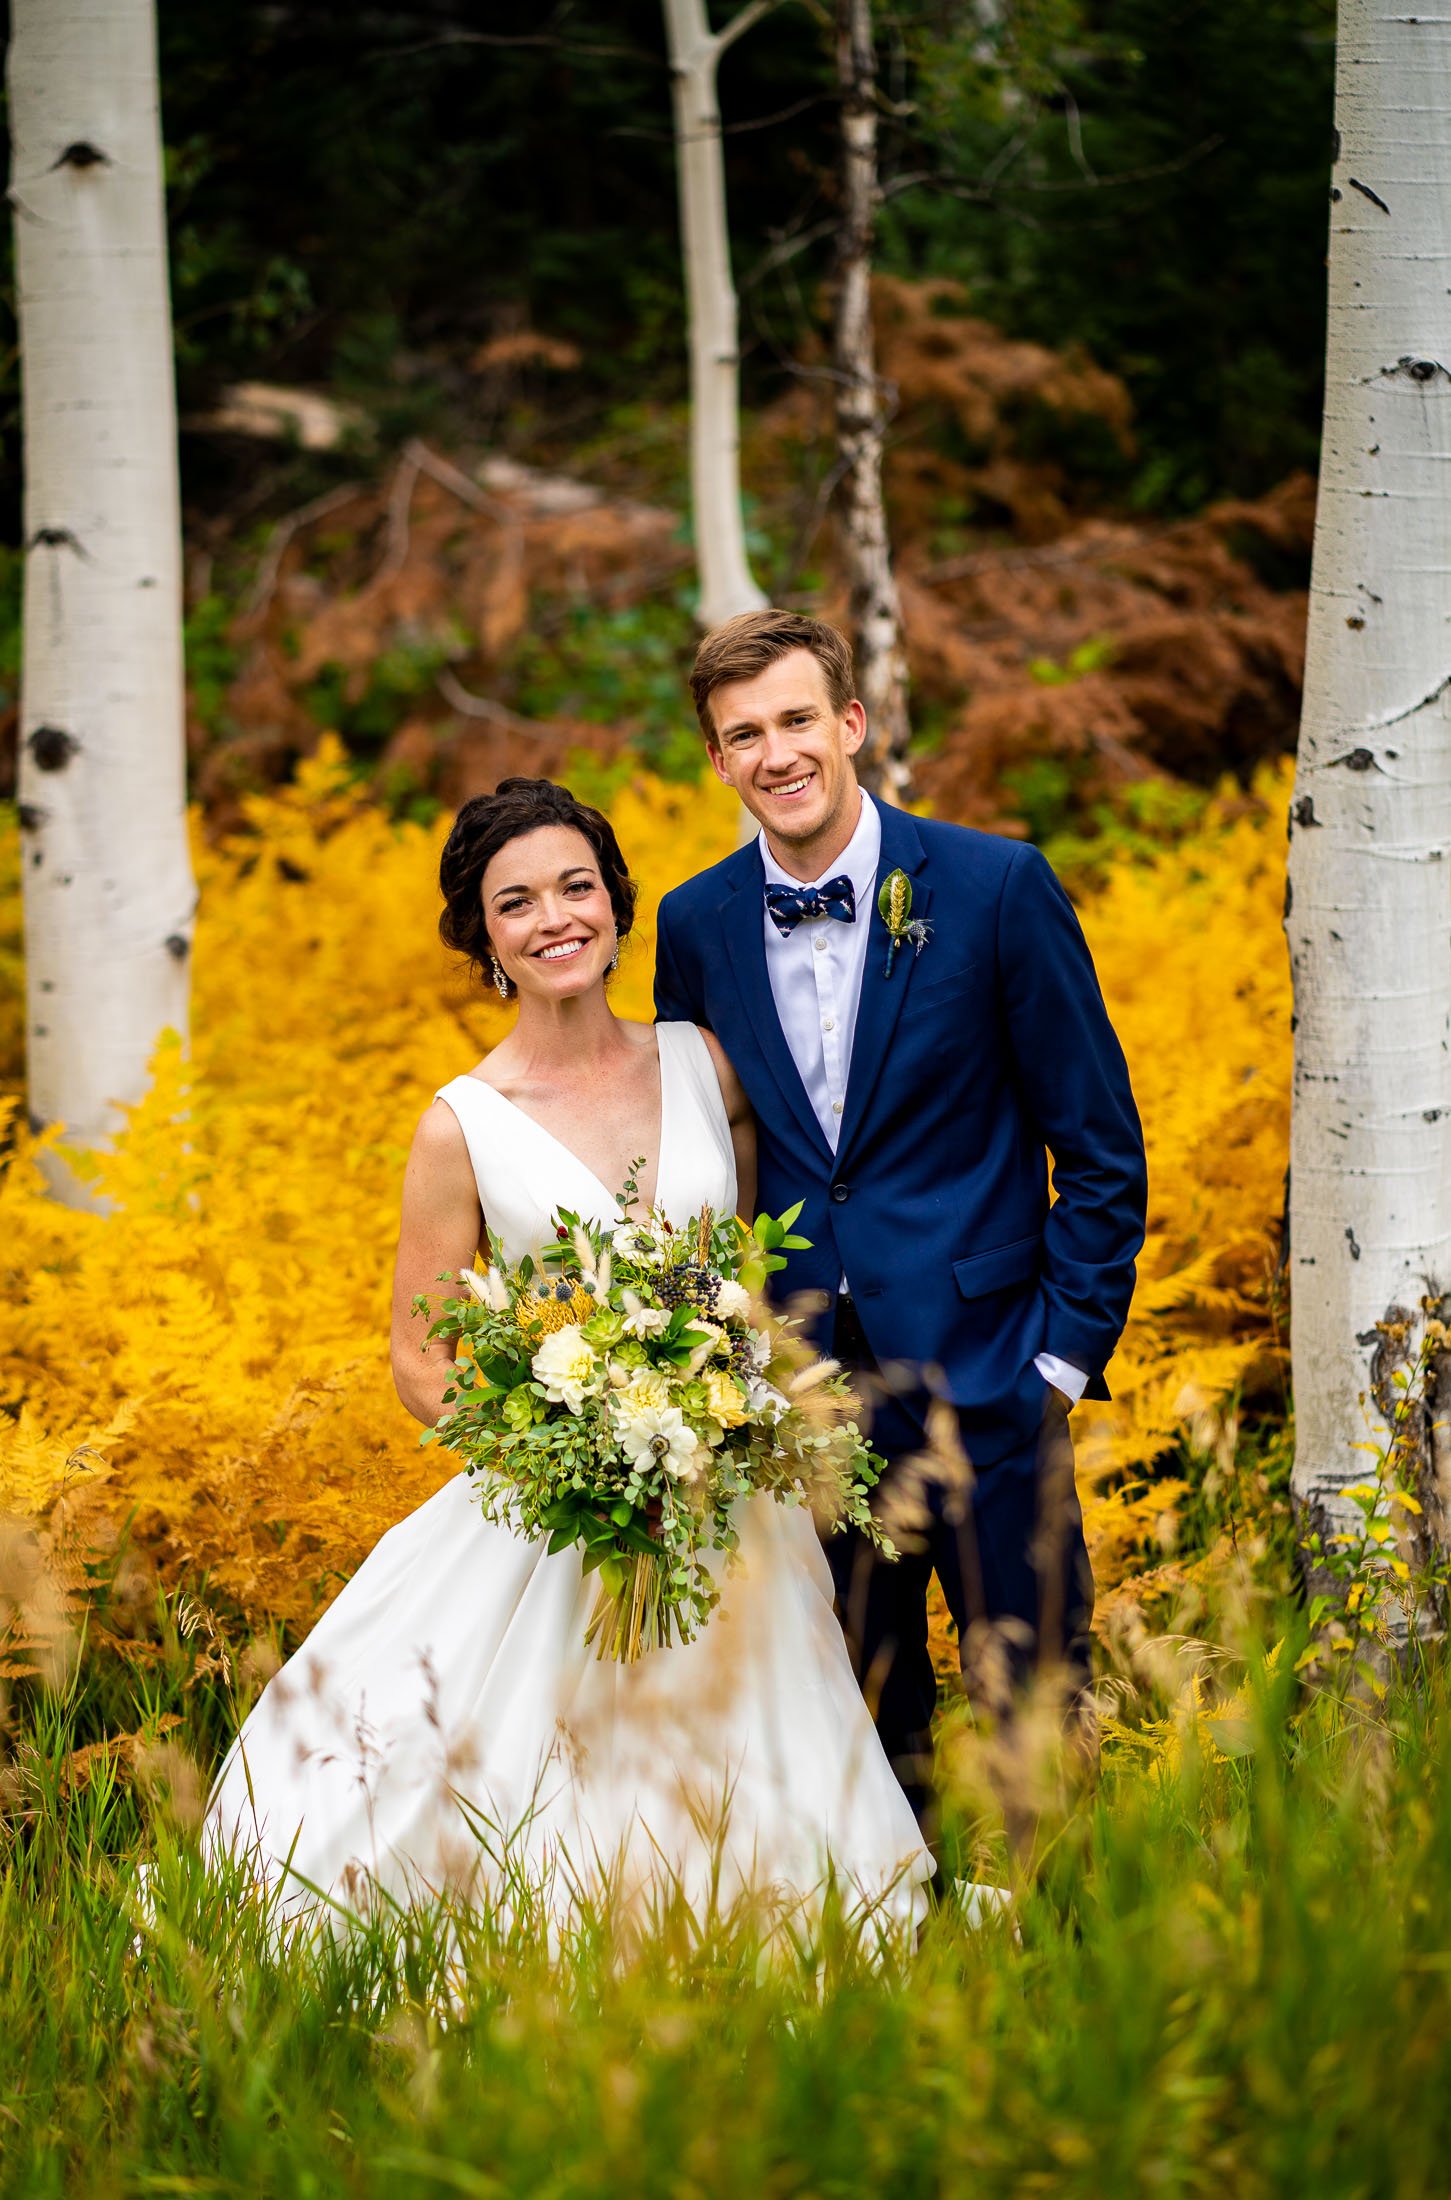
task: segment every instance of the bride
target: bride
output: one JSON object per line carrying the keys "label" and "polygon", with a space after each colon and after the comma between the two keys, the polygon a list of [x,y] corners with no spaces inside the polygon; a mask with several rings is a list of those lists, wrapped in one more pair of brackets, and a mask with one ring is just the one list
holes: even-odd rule
{"label": "bride", "polygon": [[[583,1644],[594,1592],[574,1547],[558,1552],[485,1520],[462,1472],[386,1535],[251,1711],[222,1769],[206,1814],[209,1847],[244,1855],[292,1909],[366,1910],[376,1899],[501,1901],[523,1882],[557,1925],[605,1892],[634,1906],[681,1894],[698,1916],[743,1894],[784,1910],[816,1908],[830,1879],[849,1908],[903,1926],[922,1914],[932,1862],[875,1734],[833,1611],[831,1577],[808,1512],[757,1494],[739,1505],[739,1554],[712,1619],[692,1644],[653,1651],[631,1667],[600,1661]],[[441,1417],[453,1363],[412,1308],[497,1234],[511,1262],[540,1246],[557,1205],[605,1222],[634,1163],[640,1198],[680,1222],[702,1208],[751,1211],[755,1130],[743,1093],[716,1039],[689,1024],[635,1025],[612,1013],[605,987],[633,918],[635,889],[606,818],[549,781],[514,778],[462,808],[441,857],[442,935],[519,1004],[516,1027],[477,1067],[445,1084],[421,1119],[407,1166],[393,1299],[392,1362],[401,1401],[425,1425]]]}

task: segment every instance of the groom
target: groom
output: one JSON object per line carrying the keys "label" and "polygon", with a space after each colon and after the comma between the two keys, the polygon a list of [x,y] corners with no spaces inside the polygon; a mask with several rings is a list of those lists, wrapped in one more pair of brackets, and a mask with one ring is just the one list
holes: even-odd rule
{"label": "groom", "polygon": [[1079,1396],[1107,1397],[1103,1373],[1127,1315],[1145,1219],[1145,1155],[1127,1073],[1075,914],[1046,861],[1031,845],[909,815],[863,793],[852,762],[867,731],[846,640],[826,622],[767,609],[730,620],[701,643],[690,682],[712,766],[761,825],[758,838],[667,896],[659,913],[655,1013],[713,1029],[734,1063],[759,1121],[758,1209],[774,1214],[803,1200],[798,1231],[812,1242],[776,1279],[779,1297],[809,1290],[826,1306],[817,1335],[876,1400],[871,1441],[904,1480],[925,1448],[932,1397],[948,1400],[971,1471],[966,1488],[928,1476],[919,1546],[886,1563],[851,1534],[827,1542],[847,1644],[886,1749],[920,1818],[928,1806],[935,1677],[928,1648],[927,1587],[935,1569],[957,1626],[964,1661],[1023,1680],[1034,1666],[1066,1668],[1070,1688],[1087,1681],[1092,1588],[1065,1420]]}

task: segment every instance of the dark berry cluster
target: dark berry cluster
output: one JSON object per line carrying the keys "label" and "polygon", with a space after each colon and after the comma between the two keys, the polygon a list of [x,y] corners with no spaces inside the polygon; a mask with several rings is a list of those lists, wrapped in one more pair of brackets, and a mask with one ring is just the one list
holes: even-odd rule
{"label": "dark berry cluster", "polygon": [[755,1374],[752,1341],[746,1337],[737,1337],[731,1342],[730,1357],[730,1372],[749,1382]]}
{"label": "dark berry cluster", "polygon": [[665,1305],[691,1304],[708,1317],[714,1317],[717,1310],[721,1278],[709,1268],[686,1262],[665,1270],[659,1281],[659,1296]]}

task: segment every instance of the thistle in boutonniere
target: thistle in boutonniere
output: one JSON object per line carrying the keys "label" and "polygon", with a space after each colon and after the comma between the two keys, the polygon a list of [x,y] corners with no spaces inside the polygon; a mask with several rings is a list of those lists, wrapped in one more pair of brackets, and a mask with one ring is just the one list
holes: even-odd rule
{"label": "thistle in boutonniere", "polygon": [[918,955],[930,936],[930,926],[921,919],[911,919],[912,889],[906,873],[896,868],[884,882],[878,896],[878,909],[890,936],[884,976],[891,977],[897,951],[904,942],[910,943]]}

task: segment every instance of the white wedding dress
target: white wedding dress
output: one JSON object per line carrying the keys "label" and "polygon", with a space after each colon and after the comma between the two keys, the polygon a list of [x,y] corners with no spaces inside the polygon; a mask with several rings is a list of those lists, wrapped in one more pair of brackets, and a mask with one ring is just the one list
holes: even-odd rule
{"label": "white wedding dress", "polygon": [[[291,1911],[323,1901],[331,1915],[369,1909],[378,1898],[509,1903],[525,1881],[553,1932],[610,1888],[614,1900],[640,1905],[681,1893],[699,1918],[747,1891],[779,1909],[814,1912],[830,1877],[847,1905],[898,1931],[923,1915],[932,1864],[854,1680],[833,1606],[831,1578],[808,1511],[760,1495],[739,1506],[740,1565],[724,1572],[722,1602],[695,1642],[649,1653],[631,1667],[599,1661],[583,1641],[597,1589],[572,1548],[559,1553],[484,1520],[472,1482],[462,1472],[384,1536],[250,1714],[225,1761],[207,1809],[207,1845],[246,1857]],[[512,1261],[541,1245],[558,1205],[598,1221],[618,1214],[608,1189],[561,1143],[484,1081],[465,1074],[441,1089],[466,1137],[484,1213]],[[659,1025],[662,1113],[657,1202],[678,1223],[707,1205],[732,1212],[737,1194],[728,1124],[708,1049],[692,1024]]]}

